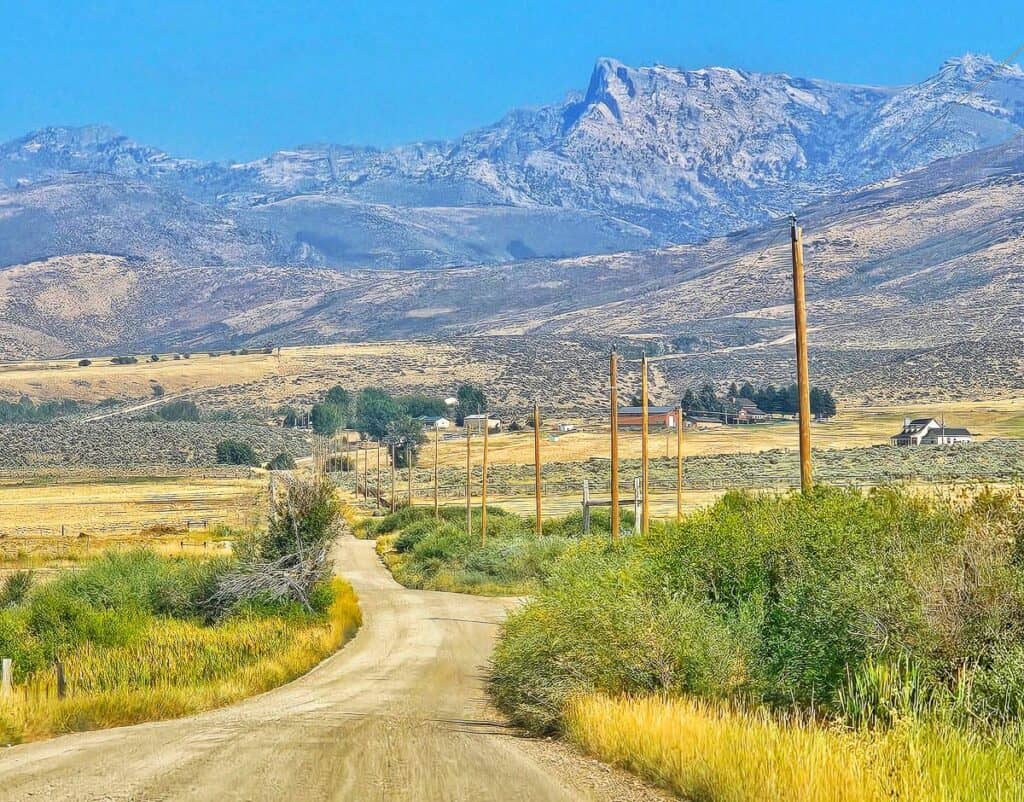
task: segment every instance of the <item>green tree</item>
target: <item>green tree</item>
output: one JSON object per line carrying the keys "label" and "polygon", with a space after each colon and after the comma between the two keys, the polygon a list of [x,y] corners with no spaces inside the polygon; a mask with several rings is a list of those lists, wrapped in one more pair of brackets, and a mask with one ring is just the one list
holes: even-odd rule
{"label": "green tree", "polygon": [[828,418],[833,417],[836,413],[836,405],[835,400],[829,390],[817,387],[812,387],[810,391],[810,405],[812,414],[818,418]]}
{"label": "green tree", "polygon": [[296,562],[309,559],[326,547],[336,534],[341,508],[332,483],[323,476],[312,480],[292,480],[279,495],[277,502],[271,511],[267,534],[258,545],[259,558],[270,561],[292,556],[296,557]]}
{"label": "green tree", "polygon": [[159,419],[166,421],[179,421],[198,422],[201,416],[198,406],[192,401],[188,399],[179,399],[166,404],[155,413]]}
{"label": "green tree", "polygon": [[314,431],[318,434],[329,437],[345,426],[345,413],[342,408],[334,404],[327,402],[313,405],[311,412],[311,424]]}
{"label": "green tree", "polygon": [[395,463],[398,468],[408,467],[409,459],[414,463],[420,448],[426,439],[421,422],[404,413],[399,413],[388,422],[386,439],[395,449]]}
{"label": "green tree", "polygon": [[362,433],[376,439],[382,439],[387,433],[389,424],[400,412],[399,407],[391,396],[385,390],[370,387],[360,391],[356,400],[356,415],[355,428]]}
{"label": "green tree", "polygon": [[423,416],[432,417],[441,417],[446,414],[447,408],[443,400],[420,394],[412,394],[397,397],[396,402],[406,414],[414,418]]}
{"label": "green tree", "polygon": [[484,413],[487,408],[486,396],[482,389],[472,384],[463,384],[457,391],[458,406],[456,410],[456,421],[457,425],[463,425],[466,416]]}
{"label": "green tree", "polygon": [[340,385],[335,385],[328,390],[324,399],[326,403],[334,404],[346,412],[346,415],[350,410],[353,398],[350,392]]}
{"label": "green tree", "polygon": [[227,464],[258,466],[261,462],[250,445],[237,440],[225,439],[216,444],[216,458],[218,463]]}

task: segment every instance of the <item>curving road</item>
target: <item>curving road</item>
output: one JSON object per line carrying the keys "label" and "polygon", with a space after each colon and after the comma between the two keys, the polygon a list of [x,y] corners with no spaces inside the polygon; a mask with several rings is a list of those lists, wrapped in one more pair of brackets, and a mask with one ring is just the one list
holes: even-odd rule
{"label": "curving road", "polygon": [[346,538],[339,544],[336,565],[361,596],[365,625],[348,645],[309,674],[291,684],[227,708],[182,719],[73,735],[0,751],[0,800],[297,800],[465,802],[564,802],[661,799],[634,781],[580,757],[559,745],[520,738],[503,724],[486,702],[481,675],[509,600],[410,590],[398,586],[376,557],[372,543]]}

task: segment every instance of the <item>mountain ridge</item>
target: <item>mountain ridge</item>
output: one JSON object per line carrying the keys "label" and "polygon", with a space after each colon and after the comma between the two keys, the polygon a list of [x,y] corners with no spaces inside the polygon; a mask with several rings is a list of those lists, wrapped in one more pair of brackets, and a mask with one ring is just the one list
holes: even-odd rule
{"label": "mountain ridge", "polygon": [[[5,202],[17,204],[20,192],[82,173],[139,181],[209,209],[200,215],[230,217],[237,229],[257,228],[268,247],[233,264],[288,264],[345,268],[415,268],[518,261],[523,258],[572,256],[690,242],[755,225],[809,201],[897,175],[941,158],[995,145],[1024,129],[1024,72],[1017,65],[1002,66],[988,57],[968,55],[950,59],[923,82],[900,87],[874,87],[717,67],[683,70],[661,66],[631,67],[610,57],[597,59],[585,92],[568,93],[561,102],[507,112],[500,120],[452,140],[414,143],[386,149],[331,144],[294,147],[245,162],[207,162],[174,156],[101,125],[45,128],[0,145],[0,180]],[[421,222],[404,222],[408,209],[434,209],[433,218],[484,208],[491,210],[468,238],[454,228],[437,237],[425,236]],[[37,258],[69,252],[87,239],[88,217],[64,221],[54,240],[67,246],[28,254]],[[154,257],[141,244],[120,250],[140,258]],[[926,120],[942,113],[944,124],[923,131]],[[175,258],[187,264],[195,254],[185,246]],[[0,249],[0,265],[17,263]],[[168,199],[168,219],[177,203]]]}

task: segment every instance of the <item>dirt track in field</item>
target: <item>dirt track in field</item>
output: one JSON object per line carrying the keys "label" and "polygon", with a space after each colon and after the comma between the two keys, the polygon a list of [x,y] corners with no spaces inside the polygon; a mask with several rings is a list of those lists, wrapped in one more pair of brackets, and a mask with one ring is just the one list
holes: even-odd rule
{"label": "dirt track in field", "polygon": [[581,757],[561,745],[524,739],[506,725],[487,703],[482,676],[501,620],[512,601],[402,589],[377,560],[372,543],[346,538],[337,549],[337,570],[352,582],[360,596],[366,623],[353,641],[311,673],[289,685],[230,707],[183,719],[73,735],[0,751],[0,800],[297,800],[465,802],[579,802],[644,801],[664,798],[628,777]]}

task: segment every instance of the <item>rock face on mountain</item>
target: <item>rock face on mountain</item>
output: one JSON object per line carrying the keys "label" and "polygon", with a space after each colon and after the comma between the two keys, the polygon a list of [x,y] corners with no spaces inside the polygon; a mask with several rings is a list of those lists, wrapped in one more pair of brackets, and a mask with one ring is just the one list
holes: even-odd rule
{"label": "rock face on mountain", "polygon": [[[499,122],[450,142],[416,144],[388,150],[327,145],[301,147],[247,163],[216,164],[176,158],[101,127],[44,129],[0,146],[0,266],[91,250],[131,257],[167,259],[184,264],[279,265],[413,268],[503,262],[539,257],[568,257],[685,242],[750,226],[829,194],[884,179],[932,161],[998,144],[1024,128],[1024,71],[975,55],[948,60],[934,76],[906,88],[865,87],[719,68],[685,71],[659,66],[634,69],[611,59],[598,60],[586,91],[549,106],[512,112]],[[68,196],[87,197],[93,192],[101,203],[66,206]],[[210,232],[222,241],[217,247],[206,240]]]}
{"label": "rock face on mountain", "polygon": [[[441,271],[342,270],[288,266],[183,268],[173,263],[91,255],[59,257],[0,271],[0,353],[10,356],[199,350],[232,346],[426,338],[436,341],[471,338],[483,349],[508,350],[515,342],[556,343],[537,371],[557,370],[567,340],[604,350],[613,339],[626,347],[643,342],[656,350],[659,375],[674,385],[746,377],[763,381],[792,381],[793,367],[790,267],[787,223],[779,222],[697,244],[557,260],[541,259]],[[803,209],[813,375],[851,398],[929,399],[1021,390],[1024,373],[1024,135],[1001,145],[943,160],[893,179],[826,199]]]}

